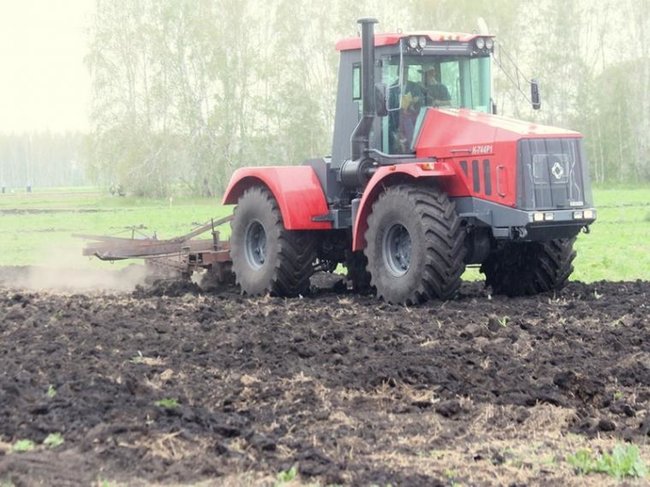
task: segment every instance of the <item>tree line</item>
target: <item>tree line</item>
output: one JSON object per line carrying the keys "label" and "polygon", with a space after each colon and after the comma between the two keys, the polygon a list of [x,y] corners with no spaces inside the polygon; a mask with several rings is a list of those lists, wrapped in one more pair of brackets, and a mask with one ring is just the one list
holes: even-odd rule
{"label": "tree line", "polygon": [[60,134],[49,132],[37,132],[39,133],[0,134],[0,191],[8,192],[16,189],[27,190],[27,187],[78,186],[88,183],[85,172],[85,153],[84,144],[87,136],[79,132],[72,132]]}
{"label": "tree line", "polygon": [[[249,165],[296,164],[310,157],[330,154],[333,127],[338,57],[333,45],[340,38],[357,35],[356,18],[370,14],[381,20],[377,31],[418,30],[477,31],[479,17],[497,39],[493,73],[496,105],[500,114],[576,130],[584,134],[594,182],[619,183],[650,181],[647,132],[650,127],[650,70],[648,40],[650,0],[574,0],[539,0],[535,2],[512,0],[405,0],[399,3],[374,0],[316,2],[312,0],[239,0],[98,0],[90,23],[87,63],[92,79],[91,134],[77,138],[82,154],[87,179],[106,186],[120,184],[130,192],[162,196],[179,188],[195,194],[219,194],[236,168]],[[542,110],[533,112],[526,97],[529,78],[539,78],[542,94]]]}

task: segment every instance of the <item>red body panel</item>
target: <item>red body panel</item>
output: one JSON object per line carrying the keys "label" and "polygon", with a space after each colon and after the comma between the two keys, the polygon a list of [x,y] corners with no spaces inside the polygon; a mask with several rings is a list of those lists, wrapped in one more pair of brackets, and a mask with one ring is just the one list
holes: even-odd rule
{"label": "red body panel", "polygon": [[352,251],[362,250],[365,246],[365,233],[368,227],[367,219],[372,209],[372,205],[386,185],[391,185],[400,181],[427,178],[436,178],[440,186],[446,190],[449,184],[454,181],[456,174],[454,170],[449,164],[439,162],[435,163],[410,163],[380,167],[371,178],[364,190],[353,226],[353,234]]}
{"label": "red body panel", "polygon": [[271,191],[279,205],[285,228],[289,230],[324,230],[333,228],[331,222],[315,222],[312,218],[329,214],[328,205],[319,180],[313,168],[309,166],[272,166],[270,167],[258,167],[242,168],[235,171],[226,190],[223,200],[223,204],[236,204],[240,196],[251,186],[263,184]]}
{"label": "red body panel", "polygon": [[[515,206],[516,200],[517,154],[517,142],[524,138],[558,138],[562,137],[573,138],[582,137],[579,133],[554,127],[549,127],[465,109],[429,109],[425,116],[420,133],[415,145],[417,157],[432,157],[450,164],[457,176],[448,182],[446,189],[450,197],[473,196],[508,206]],[[477,179],[479,191],[474,191],[473,163],[478,168]],[[491,188],[490,194],[486,194],[486,172],[484,164],[488,169]]]}
{"label": "red body panel", "polygon": [[[579,138],[580,133],[462,109],[429,109],[425,115],[415,146],[417,158],[436,158],[436,163],[408,163],[379,167],[364,189],[352,230],[352,249],[356,251],[364,249],[368,216],[377,197],[386,186],[410,180],[435,178],[435,184],[452,198],[470,196],[513,207],[516,203],[517,159],[517,142],[524,138]],[[327,216],[329,210],[326,198],[316,173],[311,166],[275,166],[238,169],[233,175],[224,197],[223,204],[235,204],[246,189],[254,185],[266,185],[279,203],[285,228],[292,230],[324,230],[333,229],[330,221],[314,221],[315,217]]]}

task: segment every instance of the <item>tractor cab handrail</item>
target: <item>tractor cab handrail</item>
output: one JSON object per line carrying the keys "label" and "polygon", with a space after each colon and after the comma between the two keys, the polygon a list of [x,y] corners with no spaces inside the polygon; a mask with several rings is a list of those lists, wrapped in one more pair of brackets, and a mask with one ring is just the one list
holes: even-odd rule
{"label": "tractor cab handrail", "polygon": [[436,162],[436,157],[418,157],[414,154],[388,154],[378,150],[379,149],[369,149],[366,153],[380,165],[390,165],[402,163],[416,163],[420,162],[425,163]]}

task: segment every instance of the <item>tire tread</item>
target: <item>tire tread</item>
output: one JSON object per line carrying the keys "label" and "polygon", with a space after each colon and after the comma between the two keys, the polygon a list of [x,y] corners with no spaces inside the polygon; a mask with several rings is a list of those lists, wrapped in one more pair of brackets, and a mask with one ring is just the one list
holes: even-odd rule
{"label": "tire tread", "polygon": [[[242,202],[247,200],[258,207],[264,207],[268,208],[273,233],[278,232],[278,250],[276,255],[275,266],[267,282],[259,284],[262,290],[246,290],[242,285],[241,274],[255,272],[241,259],[233,259],[233,269],[237,282],[242,288],[242,292],[249,295],[259,295],[269,293],[276,296],[285,297],[292,297],[309,293],[310,278],[313,273],[313,263],[316,257],[317,242],[313,234],[308,231],[301,231],[285,230],[280,209],[275,199],[267,188],[260,186],[254,186],[244,191],[234,212],[235,218],[231,224],[234,233],[238,211]],[[236,240],[235,245],[245,244]],[[267,235],[272,232],[267,230]]]}
{"label": "tire tread", "polygon": [[[403,184],[389,188],[379,196],[368,219],[368,229],[365,234],[367,245],[364,251],[368,259],[371,278],[371,285],[377,289],[377,295],[386,301],[407,304],[416,304],[433,298],[448,299],[456,295],[461,283],[461,276],[465,268],[464,261],[466,249],[464,243],[464,233],[461,227],[461,221],[456,212],[455,203],[448,198],[446,194],[434,187]],[[391,199],[406,201],[413,205],[426,239],[423,249],[425,255],[423,268],[417,284],[414,289],[405,291],[392,289],[382,289],[377,276],[380,272],[378,263],[371,261],[379,259],[370,243],[378,237],[380,216],[390,205]]]}
{"label": "tire tread", "polygon": [[480,271],[486,275],[486,286],[490,286],[495,294],[504,294],[511,297],[537,294],[563,288],[574,270],[573,263],[577,253],[572,249],[576,237],[568,239],[557,239],[541,242],[508,243],[490,255],[482,265]]}

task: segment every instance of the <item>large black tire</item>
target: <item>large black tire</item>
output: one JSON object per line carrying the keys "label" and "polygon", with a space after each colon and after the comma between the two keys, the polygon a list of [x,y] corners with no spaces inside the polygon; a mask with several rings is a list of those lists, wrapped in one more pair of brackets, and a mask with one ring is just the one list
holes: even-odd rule
{"label": "large black tire", "polygon": [[255,186],[245,191],[239,199],[231,225],[231,254],[233,271],[237,282],[245,294],[255,296],[269,293],[276,296],[289,297],[308,294],[310,283],[310,278],[313,273],[313,263],[316,257],[316,241],[312,232],[300,231],[289,231],[284,228],[281,214],[276,201],[269,191],[263,187]]}
{"label": "large black tire", "polygon": [[371,275],[371,283],[376,289],[378,296],[391,303],[414,304],[433,298],[448,299],[456,294],[461,283],[461,276],[465,268],[464,259],[466,248],[464,244],[465,234],[455,208],[455,204],[449,200],[446,194],[434,188],[408,185],[399,185],[390,188],[380,195],[372,208],[372,212],[368,219],[365,254],[368,260],[368,270]]}
{"label": "large black tire", "polygon": [[563,288],[574,269],[572,263],[576,255],[573,246],[575,238],[570,239],[558,239],[542,242],[533,242],[507,243],[489,255],[487,260],[483,263],[480,270],[486,277],[486,286],[491,287],[494,294],[503,294],[511,297],[535,294]]}

